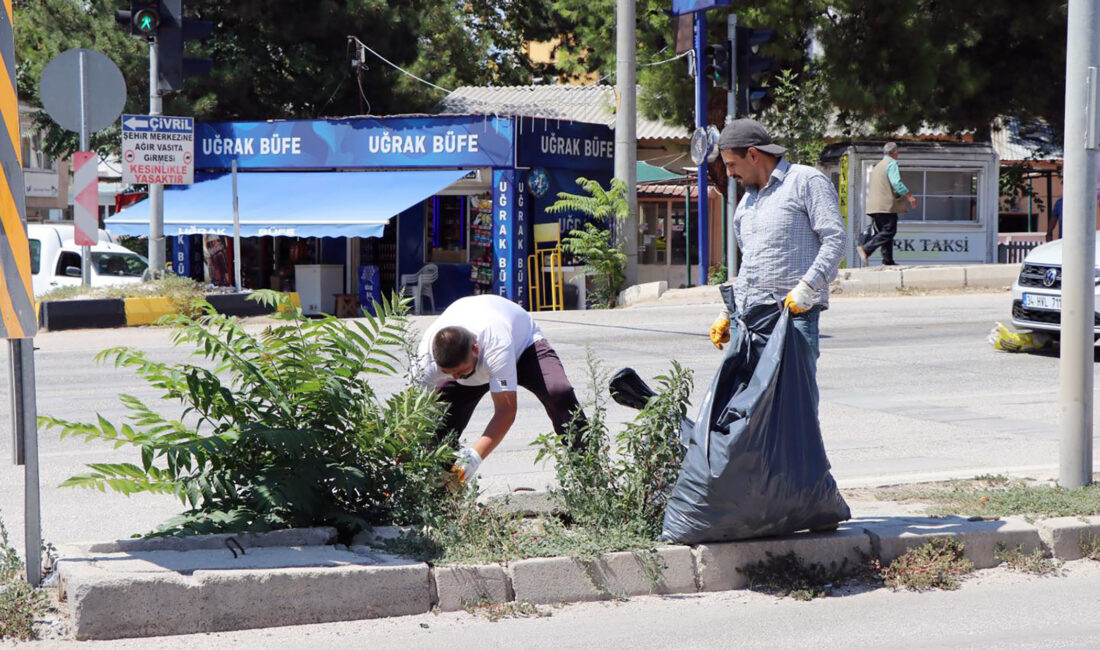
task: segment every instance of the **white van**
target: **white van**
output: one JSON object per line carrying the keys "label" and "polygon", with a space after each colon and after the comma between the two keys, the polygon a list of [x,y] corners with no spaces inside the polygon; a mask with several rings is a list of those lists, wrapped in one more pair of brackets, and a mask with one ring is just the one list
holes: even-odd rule
{"label": "white van", "polygon": [[[75,244],[73,223],[28,223],[28,235],[30,251],[33,290],[36,297],[60,287],[81,285],[82,279],[82,266],[81,247]],[[147,259],[116,243],[111,235],[105,230],[99,230],[98,243],[90,248],[91,258],[91,286],[96,287],[141,282],[148,265]]]}

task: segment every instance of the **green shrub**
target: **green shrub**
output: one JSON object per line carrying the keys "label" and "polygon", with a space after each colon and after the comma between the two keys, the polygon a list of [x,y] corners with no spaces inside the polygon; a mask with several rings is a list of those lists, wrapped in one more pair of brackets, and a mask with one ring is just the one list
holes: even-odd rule
{"label": "green shrub", "polygon": [[658,393],[620,433],[613,436],[609,430],[606,416],[608,375],[590,353],[588,363],[593,402],[590,406],[586,425],[581,431],[586,446],[580,451],[569,451],[553,433],[542,436],[535,443],[540,446],[537,461],[550,456],[556,463],[558,487],[550,492],[573,522],[599,532],[620,531],[653,540],[659,536],[668,495],[678,475],[683,450],[678,437],[686,413],[692,386],[692,371],[684,368],[674,361],[668,374],[657,377]]}
{"label": "green shrub", "polygon": [[11,546],[7,529],[0,518],[0,640],[10,638],[29,640],[35,637],[33,622],[45,613],[48,605],[46,594],[27,583],[22,576],[24,565],[15,549]]}
{"label": "green shrub", "polygon": [[442,502],[441,468],[453,452],[435,442],[434,432],[442,414],[432,391],[411,387],[382,400],[372,389],[366,377],[398,374],[398,356],[408,335],[407,304],[395,298],[377,305],[377,315],[360,322],[333,318],[305,319],[283,294],[259,290],[252,297],[278,309],[278,323],[255,335],[247,332],[236,318],[219,315],[206,303],[202,317],[170,316],[163,322],[175,328],[174,343],[192,345],[202,364],[171,365],[149,359],[143,351],[123,347],[104,351],[97,357],[133,370],[162,393],[163,399],[183,407],[177,420],[165,417],[135,396],[119,396],[129,411],[128,423],[115,425],[101,416],[94,422],[73,422],[50,417],[39,418],[44,427],[60,429],[62,435],[138,447],[141,463],[100,463],[88,465],[92,472],[70,478],[62,484],[130,494],[144,492],[175,495],[189,509],[160,527],[158,535],[255,531],[322,525],[336,526],[346,537],[369,525],[417,523]]}
{"label": "green shrub", "polygon": [[924,591],[934,589],[956,590],[959,584],[958,577],[970,573],[974,570],[973,563],[963,557],[964,544],[953,537],[937,537],[920,546],[910,549],[883,569],[883,577],[886,585],[895,589],[905,588],[914,591]]}

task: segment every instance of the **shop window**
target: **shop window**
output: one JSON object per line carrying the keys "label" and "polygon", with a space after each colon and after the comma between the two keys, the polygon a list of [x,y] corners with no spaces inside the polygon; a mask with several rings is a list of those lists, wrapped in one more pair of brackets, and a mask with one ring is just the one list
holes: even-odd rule
{"label": "shop window", "polygon": [[669,251],[671,264],[685,264],[687,248],[687,239],[686,230],[687,226],[685,218],[685,206],[677,202],[670,208],[669,233]]}
{"label": "shop window", "polygon": [[978,221],[977,204],[979,181],[978,171],[972,170],[903,169],[901,171],[902,180],[918,201],[918,207],[900,215],[900,220],[914,222],[974,222]]}
{"label": "shop window", "polygon": [[425,201],[426,251],[426,261],[438,263],[467,263],[466,223],[467,213],[467,198],[463,196],[437,196]]}
{"label": "shop window", "polygon": [[638,244],[639,252],[639,264],[658,264],[663,265],[667,263],[667,233],[668,203],[664,201],[656,202],[649,201],[640,203],[639,238]]}

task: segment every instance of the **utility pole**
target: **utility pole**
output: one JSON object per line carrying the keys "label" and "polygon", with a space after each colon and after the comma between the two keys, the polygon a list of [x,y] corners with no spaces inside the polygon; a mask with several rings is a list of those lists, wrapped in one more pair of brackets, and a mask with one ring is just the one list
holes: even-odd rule
{"label": "utility pole", "polygon": [[[704,286],[708,284],[709,240],[709,225],[707,169],[706,157],[698,166],[697,177],[698,207],[698,230],[697,234],[699,267],[698,276],[698,286]],[[706,129],[707,117],[707,93],[704,54],[706,47],[706,20],[704,11],[695,11],[695,56],[696,124],[698,128]],[[687,285],[691,287],[690,276],[690,240],[685,240],[685,251],[689,271]],[[685,215],[686,220],[690,215]]]}
{"label": "utility pole", "polygon": [[[163,220],[163,184],[149,184],[150,222],[150,230],[148,242],[148,257],[151,270],[154,278],[160,277],[164,274],[165,264],[165,246]],[[149,49],[149,115],[162,115],[162,100],[158,84],[158,60],[156,38],[152,37],[148,39]]]}
{"label": "utility pole", "polygon": [[1069,0],[1066,70],[1063,235],[1060,377],[1061,440],[1059,484],[1067,489],[1088,485],[1092,480],[1093,394],[1094,352],[1096,189],[1097,154],[1100,146],[1100,0]]}
{"label": "utility pole", "polygon": [[[738,245],[735,235],[734,220],[737,204],[737,188],[735,180],[727,175],[727,189],[725,198],[727,207],[726,240],[727,280],[732,281],[736,278],[738,271]],[[730,63],[731,67],[730,84],[727,94],[727,109],[726,124],[732,122],[737,116],[737,99],[738,95],[736,85],[738,77],[737,64],[737,15],[731,12],[727,17],[727,37],[730,44]]]}
{"label": "utility pole", "polygon": [[616,34],[617,60],[617,70],[616,74],[618,102],[615,125],[615,177],[626,185],[626,199],[629,207],[626,222],[622,224],[618,236],[620,244],[626,255],[626,287],[637,283],[638,245],[638,230],[636,122],[636,0],[617,0]]}

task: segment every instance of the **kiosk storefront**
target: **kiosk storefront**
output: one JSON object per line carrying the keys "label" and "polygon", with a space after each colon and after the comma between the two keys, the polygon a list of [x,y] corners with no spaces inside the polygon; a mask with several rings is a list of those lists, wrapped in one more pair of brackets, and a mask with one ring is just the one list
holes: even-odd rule
{"label": "kiosk storefront", "polygon": [[[996,151],[988,144],[898,141],[901,178],[918,200],[918,207],[900,216],[894,246],[894,259],[901,264],[993,263],[997,249],[998,189],[999,160]],[[861,261],[855,250],[859,232],[872,222],[866,213],[867,189],[872,167],[883,158],[882,142],[838,143],[829,145],[822,154],[822,169],[831,177],[839,192],[841,207],[850,240],[846,261],[849,268],[860,266]],[[880,263],[877,255],[871,259],[872,266]]]}
{"label": "kiosk storefront", "polygon": [[[164,197],[164,233],[173,243],[173,269],[197,277],[205,253],[209,275],[209,240],[222,239],[220,255],[232,250],[233,219],[232,166],[236,162],[239,221],[242,237],[253,241],[241,250],[246,288],[295,288],[295,266],[340,267],[338,290],[331,279],[323,293],[359,295],[361,305],[372,298],[363,288],[397,289],[401,274],[414,273],[430,262],[440,269],[433,290],[437,312],[458,297],[490,291],[526,305],[528,244],[535,224],[558,223],[562,233],[579,226],[581,215],[549,215],[546,210],[560,192],[579,192],[578,175],[608,183],[613,171],[613,135],[606,126],[536,118],[446,115],[293,121],[196,123],[196,184],[188,187],[168,188]],[[148,236],[148,204],[141,201],[107,220],[107,228],[120,235]]]}

